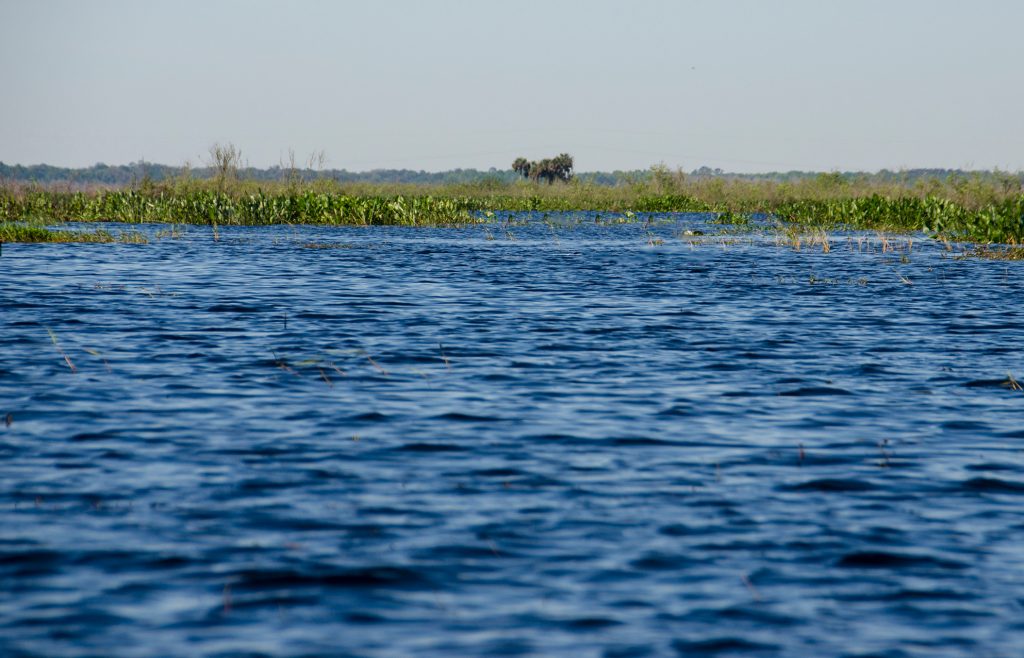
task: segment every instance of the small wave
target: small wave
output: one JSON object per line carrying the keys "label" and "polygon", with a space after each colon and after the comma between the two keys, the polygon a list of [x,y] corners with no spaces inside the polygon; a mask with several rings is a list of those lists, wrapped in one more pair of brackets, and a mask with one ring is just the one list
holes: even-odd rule
{"label": "small wave", "polygon": [[118,450],[106,450],[100,454],[101,459],[118,460],[129,460],[134,458],[134,454]]}
{"label": "small wave", "polygon": [[671,441],[646,437],[631,437],[629,438],[618,438],[610,441],[611,445],[618,446],[666,446],[679,445]]}
{"label": "small wave", "polygon": [[261,478],[252,478],[241,481],[237,488],[242,491],[253,492],[275,490],[282,490],[291,488],[305,484],[304,480],[277,480]]}
{"label": "small wave", "polygon": [[521,470],[512,468],[494,468],[490,469],[484,469],[473,471],[471,474],[482,477],[508,477],[527,476],[531,474]]}
{"label": "small wave", "polygon": [[808,386],[780,392],[779,396],[805,397],[816,396],[844,396],[853,395],[852,392],[842,388],[823,386]]}
{"label": "small wave", "polygon": [[208,345],[212,345],[212,341],[205,337],[199,336],[193,336],[169,333],[158,333],[153,337],[157,339],[171,341],[181,341]]}
{"label": "small wave", "polygon": [[736,637],[723,637],[705,640],[691,641],[675,640],[672,644],[673,648],[682,656],[712,656],[720,654],[743,653],[774,652],[779,650],[779,646],[768,644],[760,643]]}
{"label": "small wave", "polygon": [[362,507],[357,510],[360,515],[377,516],[398,516],[417,517],[429,519],[439,518],[439,514],[429,511],[413,508],[400,508],[384,506],[374,506],[372,507]]}
{"label": "small wave", "polygon": [[601,654],[603,658],[649,658],[656,655],[650,645],[644,644],[642,645],[609,647]]}
{"label": "small wave", "polygon": [[292,516],[273,516],[265,514],[252,515],[241,523],[246,527],[264,531],[277,530],[282,530],[294,532],[310,532],[343,531],[348,528],[347,524],[312,518],[296,518]]}
{"label": "small wave", "polygon": [[227,304],[209,306],[206,310],[213,313],[258,313],[264,311],[266,308],[261,307]]}
{"label": "small wave", "polygon": [[379,539],[385,537],[391,537],[392,533],[380,525],[369,523],[363,524],[347,524],[344,528],[348,536],[352,538],[375,539]]}
{"label": "small wave", "polygon": [[583,617],[565,621],[562,625],[569,630],[578,631],[598,630],[622,624],[618,620],[601,617]]}
{"label": "small wave", "polygon": [[570,445],[587,445],[595,442],[591,439],[570,434],[552,433],[544,433],[546,434],[527,435],[524,439],[534,441],[554,441]]}
{"label": "small wave", "polygon": [[101,432],[84,432],[76,434],[71,437],[72,441],[80,442],[91,441],[96,441],[114,439],[118,438],[117,433],[106,431]]}
{"label": "small wave", "polygon": [[887,375],[892,374],[891,370],[881,364],[873,363],[866,363],[860,365],[853,369],[853,372],[862,375],[872,375],[876,374],[881,375]]}
{"label": "small wave", "polygon": [[1002,471],[1015,471],[1020,470],[1016,465],[993,463],[989,463],[973,464],[967,464],[964,468],[969,471],[979,471],[983,472]]}
{"label": "small wave", "polygon": [[349,421],[364,422],[375,422],[388,420],[390,416],[377,412],[364,412],[349,417]]}
{"label": "small wave", "polygon": [[497,422],[505,419],[491,416],[483,416],[457,412],[451,412],[432,417],[432,420],[444,420],[460,422]]}
{"label": "small wave", "polygon": [[403,452],[426,453],[449,452],[465,452],[467,449],[458,445],[434,443],[417,442],[402,445],[394,450]]}
{"label": "small wave", "polygon": [[692,559],[680,555],[676,555],[660,553],[650,553],[642,557],[631,562],[630,564],[633,568],[645,571],[663,571],[681,569],[689,566],[694,563]]}
{"label": "small wave", "polygon": [[292,608],[300,606],[316,605],[319,601],[319,597],[299,594],[274,592],[267,594],[260,594],[256,596],[238,596],[233,598],[231,608],[239,610],[248,610],[266,608],[278,610],[284,607]]}
{"label": "small wave", "polygon": [[715,362],[703,367],[705,370],[709,370],[723,372],[729,372],[743,370],[748,367],[747,365],[727,362]]}
{"label": "small wave", "polygon": [[728,391],[721,393],[722,397],[729,398],[748,398],[763,395],[763,393],[756,391],[743,389],[743,390]]}
{"label": "small wave", "polygon": [[979,598],[975,595],[967,592],[962,592],[946,589],[932,590],[910,589],[901,589],[893,593],[884,597],[886,600],[895,601],[914,601],[927,600],[938,601],[967,601]]}
{"label": "small wave", "polygon": [[658,411],[656,415],[661,416],[670,416],[674,417],[681,416],[689,416],[695,414],[693,407],[685,405],[680,405],[678,404]]}
{"label": "small wave", "polygon": [[516,380],[516,377],[502,372],[498,372],[496,373],[489,373],[481,376],[481,381],[494,382],[504,382]]}
{"label": "small wave", "polygon": [[948,421],[941,424],[942,429],[958,431],[985,431],[991,428],[989,425],[983,422],[967,420],[956,420],[952,421]]}
{"label": "small wave", "polygon": [[962,488],[968,491],[979,492],[1024,494],[1024,483],[989,477],[977,477],[966,480],[961,484]]}
{"label": "small wave", "polygon": [[40,617],[28,617],[18,621],[18,625],[27,626],[40,626],[62,628],[61,639],[68,640],[88,635],[87,629],[120,626],[130,622],[129,618],[99,610],[83,609],[55,616],[47,615]]}
{"label": "small wave", "polygon": [[845,555],[838,560],[837,566],[847,568],[888,569],[897,568],[925,568],[962,569],[967,566],[961,562],[924,555],[918,555],[880,551],[857,551]]}
{"label": "small wave", "polygon": [[332,588],[386,588],[419,587],[429,582],[426,576],[419,571],[402,567],[388,566],[358,568],[341,570],[331,569],[304,571],[289,569],[277,569],[243,570],[233,573],[232,578],[239,590],[269,590],[283,588],[319,587]]}
{"label": "small wave", "polygon": [[294,317],[298,319],[323,320],[338,320],[343,319],[343,316],[334,314],[313,312],[299,312]]}
{"label": "small wave", "polygon": [[427,560],[441,560],[445,561],[456,560],[468,560],[491,559],[502,557],[511,557],[510,553],[499,549],[495,544],[485,546],[473,545],[440,545],[421,550],[416,553],[416,557]]}
{"label": "small wave", "polygon": [[693,529],[687,526],[680,524],[671,524],[659,528],[658,532],[663,535],[676,537],[689,535],[694,533]]}
{"label": "small wave", "polygon": [[750,622],[770,626],[791,626],[799,623],[798,619],[787,615],[775,613],[763,608],[755,606],[736,605],[728,608],[700,608],[681,616],[677,615],[664,615],[665,619],[671,621],[688,621],[720,623],[724,620],[730,620],[738,622]]}
{"label": "small wave", "polygon": [[41,549],[12,552],[0,552],[0,572],[7,576],[22,577],[43,575],[56,572],[65,556],[56,551]]}
{"label": "small wave", "polygon": [[793,485],[788,485],[780,488],[785,491],[796,491],[843,492],[861,492],[874,490],[876,487],[870,483],[862,480],[853,479],[831,478],[822,478],[808,481]]}
{"label": "small wave", "polygon": [[1001,379],[986,379],[972,380],[964,383],[963,386],[969,388],[1007,388],[1008,382],[1006,378]]}

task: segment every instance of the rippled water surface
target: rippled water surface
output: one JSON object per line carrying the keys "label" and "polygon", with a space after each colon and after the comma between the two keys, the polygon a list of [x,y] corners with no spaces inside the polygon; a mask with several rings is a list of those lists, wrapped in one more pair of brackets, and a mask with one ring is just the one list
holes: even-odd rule
{"label": "rippled water surface", "polygon": [[597,226],[586,216],[579,227],[524,226],[452,229],[282,227],[221,229],[217,242],[205,227],[146,245],[4,245],[0,265],[0,416],[0,515],[0,655],[236,655],[433,656],[1021,656],[1024,641],[1024,393],[1013,390],[1007,372],[1024,374],[1023,264],[953,259],[939,244],[873,236],[833,236],[830,254],[805,243],[799,252],[761,235],[687,237],[687,227],[713,232],[698,215],[643,225]]}

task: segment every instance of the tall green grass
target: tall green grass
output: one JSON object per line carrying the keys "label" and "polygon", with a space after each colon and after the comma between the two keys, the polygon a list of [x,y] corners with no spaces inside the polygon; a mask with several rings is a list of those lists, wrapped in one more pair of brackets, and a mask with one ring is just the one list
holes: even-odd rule
{"label": "tall green grass", "polygon": [[10,220],[75,221],[102,221],[132,223],[167,223],[241,225],[260,225],[293,223],[314,224],[382,224],[427,225],[463,224],[474,221],[469,200],[453,198],[384,196],[361,197],[311,190],[270,193],[262,191],[231,194],[200,188],[184,191],[162,190],[104,190],[91,193],[31,190],[16,194],[0,192],[0,219]]}
{"label": "tall green grass", "polygon": [[143,234],[136,231],[126,231],[115,233],[105,230],[72,230],[52,229],[35,222],[0,221],[0,243],[36,243],[40,242],[57,243],[124,243],[143,244],[149,241]]}
{"label": "tall green grass", "polygon": [[660,171],[650,177],[626,185],[604,186],[573,181],[567,184],[543,185],[523,181],[509,184],[494,180],[444,186],[341,184],[328,180],[267,183],[233,180],[199,181],[186,179],[158,184],[145,183],[132,188],[77,191],[8,185],[0,187],[0,220],[56,222],[95,221],[225,225],[304,224],[445,226],[479,222],[484,212],[518,211],[679,212],[715,212],[721,222],[737,222],[752,213],[763,213],[783,223],[817,229],[853,228],[903,232],[925,231],[944,238],[967,242],[1016,244],[1024,242],[1024,191],[1015,179],[959,179],[918,181],[914,184],[880,183],[873,179],[853,180],[830,174],[791,183],[710,178],[692,178]]}
{"label": "tall green grass", "polygon": [[825,229],[840,228],[884,230],[894,232],[909,232],[924,231],[953,240],[993,244],[1016,244],[1024,240],[1024,196],[1009,197],[972,209],[946,199],[930,196],[919,198],[908,196],[887,197],[875,194],[867,197],[818,200],[801,199],[783,202],[772,210],[773,214],[783,222]]}

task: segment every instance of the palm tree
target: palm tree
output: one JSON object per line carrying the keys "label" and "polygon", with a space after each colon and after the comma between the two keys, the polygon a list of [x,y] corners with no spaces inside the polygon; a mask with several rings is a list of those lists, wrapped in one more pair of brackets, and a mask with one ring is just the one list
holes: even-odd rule
{"label": "palm tree", "polygon": [[531,163],[522,157],[519,157],[513,162],[512,167],[513,171],[517,172],[525,178],[528,178],[530,174]]}
{"label": "palm tree", "polygon": [[522,157],[516,158],[512,165],[512,170],[527,178],[535,181],[543,179],[550,185],[556,180],[567,182],[572,178],[572,171],[574,165],[572,155],[563,153],[553,158],[530,162]]}

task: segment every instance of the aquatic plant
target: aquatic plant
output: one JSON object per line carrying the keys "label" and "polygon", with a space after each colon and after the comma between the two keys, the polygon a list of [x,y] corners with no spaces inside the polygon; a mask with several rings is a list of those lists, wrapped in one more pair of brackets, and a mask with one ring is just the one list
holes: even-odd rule
{"label": "aquatic plant", "polygon": [[426,197],[360,197],[309,190],[272,194],[261,191],[233,195],[199,187],[182,194],[164,190],[148,193],[137,190],[104,190],[89,194],[78,192],[70,193],[36,190],[17,195],[7,195],[0,207],[0,218],[10,220],[75,221],[105,221],[127,223],[159,222],[182,224],[236,225],[263,225],[287,223],[368,225],[374,224],[433,225],[463,224],[478,221],[470,212],[472,204],[463,199]]}
{"label": "aquatic plant", "polygon": [[0,243],[123,243],[144,244],[149,242],[146,236],[136,231],[126,231],[115,233],[101,229],[92,231],[52,229],[45,226],[38,222],[17,222],[0,220]]}
{"label": "aquatic plant", "polygon": [[1024,260],[1024,246],[1001,246],[983,245],[966,250],[955,258],[959,259],[975,257],[993,260],[1013,261]]}
{"label": "aquatic plant", "polygon": [[719,224],[737,226],[747,226],[751,223],[751,219],[750,215],[746,213],[736,212],[730,210],[726,210],[721,212],[715,213],[714,217],[708,220],[708,224]]}
{"label": "aquatic plant", "polygon": [[210,181],[177,180],[160,184],[147,183],[124,189],[67,190],[10,185],[0,186],[0,220],[143,222],[220,225],[261,225],[291,223],[331,225],[379,225],[442,226],[494,221],[502,213],[536,212],[593,211],[612,214],[594,222],[620,221],[630,213],[715,212],[711,222],[741,227],[751,225],[752,214],[787,225],[827,231],[840,228],[906,233],[925,231],[940,239],[991,244],[1024,243],[1024,192],[1018,187],[977,180],[933,181],[912,186],[853,180],[827,175],[797,183],[688,178],[663,172],[627,185],[605,186],[573,180],[566,184],[547,185],[526,181],[509,184],[494,182],[440,186],[390,185],[344,185],[327,180],[260,183],[235,179],[237,152],[215,153],[219,175]]}
{"label": "aquatic plant", "polygon": [[998,243],[1015,244],[1024,240],[1024,196],[1007,198],[977,209],[971,209],[948,200],[934,197],[886,197],[878,194],[860,198],[840,198],[823,200],[803,199],[783,202],[772,210],[774,216],[785,223],[826,229],[845,228],[868,230],[883,230],[902,233],[924,231],[953,240],[993,244]]}
{"label": "aquatic plant", "polygon": [[61,347],[56,333],[51,328],[45,328],[55,348],[62,357],[72,374],[76,373],[77,369],[66,352]]}

